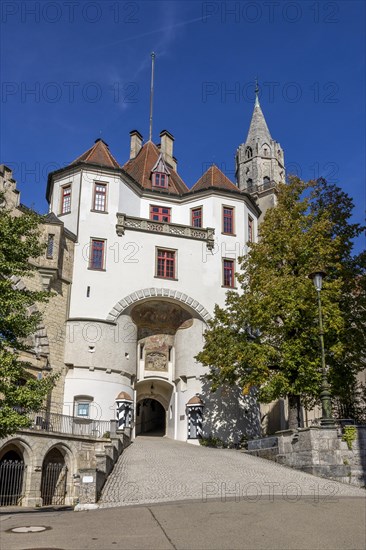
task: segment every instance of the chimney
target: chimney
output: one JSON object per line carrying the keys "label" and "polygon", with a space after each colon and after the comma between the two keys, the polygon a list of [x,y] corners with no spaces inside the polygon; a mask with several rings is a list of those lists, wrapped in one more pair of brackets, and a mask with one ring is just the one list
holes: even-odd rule
{"label": "chimney", "polygon": [[143,136],[136,130],[132,130],[130,133],[131,138],[130,145],[130,159],[131,159],[135,158],[141,149],[142,147]]}
{"label": "chimney", "polygon": [[175,170],[177,169],[177,163],[175,157],[173,157],[173,145],[174,139],[173,135],[168,132],[167,130],[163,130],[160,134],[161,142],[161,146],[160,148],[163,155],[165,161]]}

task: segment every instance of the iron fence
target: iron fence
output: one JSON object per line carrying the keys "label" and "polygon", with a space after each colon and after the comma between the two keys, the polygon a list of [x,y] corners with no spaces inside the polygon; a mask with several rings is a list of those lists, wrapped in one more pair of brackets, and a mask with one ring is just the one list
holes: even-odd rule
{"label": "iron fence", "polygon": [[67,475],[67,468],[64,463],[55,463],[51,462],[44,465],[42,471],[41,494],[43,506],[54,505],[63,505],[65,502]]}
{"label": "iron fence", "polygon": [[17,461],[5,460],[0,463],[0,506],[15,506],[20,505],[24,494],[24,475],[26,468],[25,462]]}
{"label": "iron fence", "polygon": [[97,420],[81,418],[54,413],[45,412],[34,413],[31,417],[32,425],[29,427],[34,430],[86,436],[97,438],[109,437],[110,432],[111,430],[110,421]]}

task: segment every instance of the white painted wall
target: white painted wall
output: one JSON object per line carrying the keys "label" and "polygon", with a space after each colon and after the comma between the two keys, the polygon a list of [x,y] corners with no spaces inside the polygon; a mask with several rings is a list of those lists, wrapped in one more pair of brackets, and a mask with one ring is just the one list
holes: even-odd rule
{"label": "white painted wall", "polygon": [[202,348],[204,341],[203,336],[206,326],[200,319],[193,319],[193,325],[189,328],[178,330],[175,337],[175,379],[176,379],[182,376],[191,377],[199,377],[205,373],[206,369],[200,364],[194,358]]}
{"label": "white painted wall", "polygon": [[[66,228],[73,232],[75,234],[77,234],[78,226],[79,201],[80,199],[80,184],[83,178],[83,170],[78,170],[67,174],[62,174],[55,177],[50,205],[51,207],[51,211],[64,222]],[[71,212],[67,214],[62,214],[61,211],[62,206],[61,202],[62,198],[62,186],[71,185]]]}
{"label": "white painted wall", "polygon": [[128,315],[121,315],[116,324],[96,321],[92,319],[88,320],[79,319],[67,321],[66,330],[65,355],[65,362],[72,365],[90,368],[98,367],[102,365],[104,369],[110,369],[120,372],[125,372],[129,374],[136,374],[136,358],[137,350],[136,343],[137,339],[136,334],[136,326]]}
{"label": "white painted wall", "polygon": [[93,397],[93,406],[90,411],[93,411],[93,418],[101,420],[110,420],[116,418],[115,400],[117,396],[121,391],[125,391],[131,395],[132,391],[128,378],[116,373],[106,374],[105,371],[97,369],[93,371],[85,368],[75,368],[69,370],[65,380],[64,407],[63,414],[73,416],[74,397],[78,395],[87,395]]}
{"label": "white painted wall", "polygon": [[[127,313],[120,316],[116,325],[101,322],[121,299],[136,291],[147,288],[161,288],[179,291],[193,298],[212,314],[216,303],[224,305],[227,289],[222,287],[222,258],[236,259],[246,253],[248,214],[257,221],[252,207],[245,197],[217,192],[206,193],[181,199],[147,192],[142,198],[140,192],[131,188],[121,176],[110,170],[93,170],[84,168],[55,178],[51,202],[52,211],[59,216],[61,185],[72,183],[72,212],[61,217],[66,227],[78,235],[75,251],[73,279],[70,301],[68,328],[65,349],[65,362],[74,365],[66,376],[64,414],[71,414],[75,395],[91,395],[100,409],[100,417],[105,420],[115,417],[115,398],[121,390],[133,394],[130,377],[137,374],[137,342],[136,327]],[[204,321],[194,318],[193,327],[176,332],[174,348],[175,364],[170,366],[167,378],[171,381],[186,376],[186,382],[178,382],[176,398],[174,390],[169,396],[167,435],[183,440],[187,438],[186,404],[191,397],[203,390],[199,377],[206,371],[193,360],[203,345]],[[199,206],[203,207],[203,226],[215,228],[215,248],[210,252],[204,242],[164,234],[146,233],[127,229],[124,236],[119,237],[116,232],[117,212],[148,218],[151,204],[172,207],[171,222],[190,226],[192,208]],[[156,247],[170,248],[177,250],[177,280],[168,280],[156,277]],[[106,244],[105,271],[89,270],[89,250],[91,238],[104,239]],[[95,181],[108,184],[106,213],[92,212],[93,193]],[[235,210],[235,235],[222,235],[222,205],[232,206]],[[90,296],[86,295],[90,286]]]}

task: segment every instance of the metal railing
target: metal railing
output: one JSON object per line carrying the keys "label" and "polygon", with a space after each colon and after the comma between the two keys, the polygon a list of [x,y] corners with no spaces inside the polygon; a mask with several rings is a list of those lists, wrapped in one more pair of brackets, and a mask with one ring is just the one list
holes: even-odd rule
{"label": "metal railing", "polygon": [[272,180],[271,180],[259,185],[254,184],[247,187],[245,190],[250,194],[263,192],[269,189],[277,187],[276,183]]}
{"label": "metal railing", "polygon": [[23,461],[17,461],[5,460],[0,463],[0,506],[15,506],[20,505],[24,494],[24,475],[26,467]]}
{"label": "metal railing", "polygon": [[54,413],[44,411],[44,412],[33,413],[30,417],[32,422],[30,429],[40,431],[53,432],[67,434],[86,436],[97,438],[109,437],[111,429],[111,425],[110,421],[97,420],[70,416]]}

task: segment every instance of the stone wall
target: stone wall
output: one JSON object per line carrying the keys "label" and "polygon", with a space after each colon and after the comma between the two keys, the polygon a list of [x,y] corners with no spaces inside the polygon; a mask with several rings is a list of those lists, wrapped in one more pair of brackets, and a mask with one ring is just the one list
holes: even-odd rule
{"label": "stone wall", "polygon": [[24,478],[24,496],[22,500],[22,506],[39,506],[43,504],[41,496],[42,470],[49,451],[56,448],[62,454],[67,470],[65,505],[87,504],[94,503],[98,500],[103,485],[119,456],[130,443],[130,438],[123,434],[116,435],[112,434],[110,439],[96,439],[86,436],[65,435],[45,432],[35,432],[31,430],[23,430],[0,441],[0,460],[8,450],[16,450],[23,458],[26,468]]}
{"label": "stone wall", "polygon": [[[31,370],[33,375],[37,376],[39,372],[46,376],[48,372],[59,375],[56,384],[51,393],[49,400],[50,412],[62,413],[64,385],[64,381],[67,370],[64,361],[64,351],[66,334],[65,327],[65,322],[67,313],[70,284],[60,279],[56,278],[50,282],[49,290],[53,293],[48,303],[44,304],[38,304],[37,309],[42,313],[42,323],[36,336],[35,345],[39,346],[39,340],[47,340],[47,349],[43,346],[40,347],[40,353],[28,354],[24,358],[32,364],[33,368]],[[35,272],[33,277],[24,278],[24,283],[26,288],[33,291],[43,290],[42,278],[39,272]]]}
{"label": "stone wall", "polygon": [[278,453],[276,460],[285,465],[320,476],[360,486],[366,486],[366,426],[356,426],[356,438],[352,445],[352,449],[348,448],[346,441],[342,439],[343,435],[341,429],[327,429],[319,427],[313,427],[305,429],[300,429],[296,432],[288,431],[278,433]]}
{"label": "stone wall", "polygon": [[[62,412],[62,408],[66,367],[64,361],[64,352],[66,335],[65,330],[65,322],[68,316],[69,296],[72,278],[74,251],[76,236],[64,228],[64,223],[54,215],[50,214],[40,219],[40,238],[46,245],[49,235],[53,235],[53,246],[39,257],[30,261],[36,269],[33,273],[21,279],[16,276],[11,277],[14,287],[19,290],[27,289],[31,291],[49,290],[53,293],[48,303],[34,304],[29,310],[42,312],[42,321],[35,335],[28,337],[27,342],[30,346],[30,351],[21,354],[21,358],[31,365],[29,371],[35,377],[46,376],[51,372],[58,375],[57,382],[47,402],[47,407],[53,412]],[[4,165],[0,165],[0,192],[4,193],[4,203],[0,207],[8,208],[13,216],[23,216],[24,208],[20,206],[20,195],[16,187],[16,182],[12,177],[12,171]]]}
{"label": "stone wall", "polygon": [[20,194],[16,187],[16,182],[12,176],[12,170],[3,164],[0,164],[0,191],[3,195],[3,198],[1,202],[0,207],[4,207],[11,210],[16,211],[15,209],[19,206]]}
{"label": "stone wall", "polygon": [[366,486],[366,426],[355,426],[356,436],[351,449],[343,439],[344,431],[339,428],[328,429],[317,427],[277,432],[275,436],[249,441],[247,453],[277,462],[287,466],[319,476],[362,487]]}

